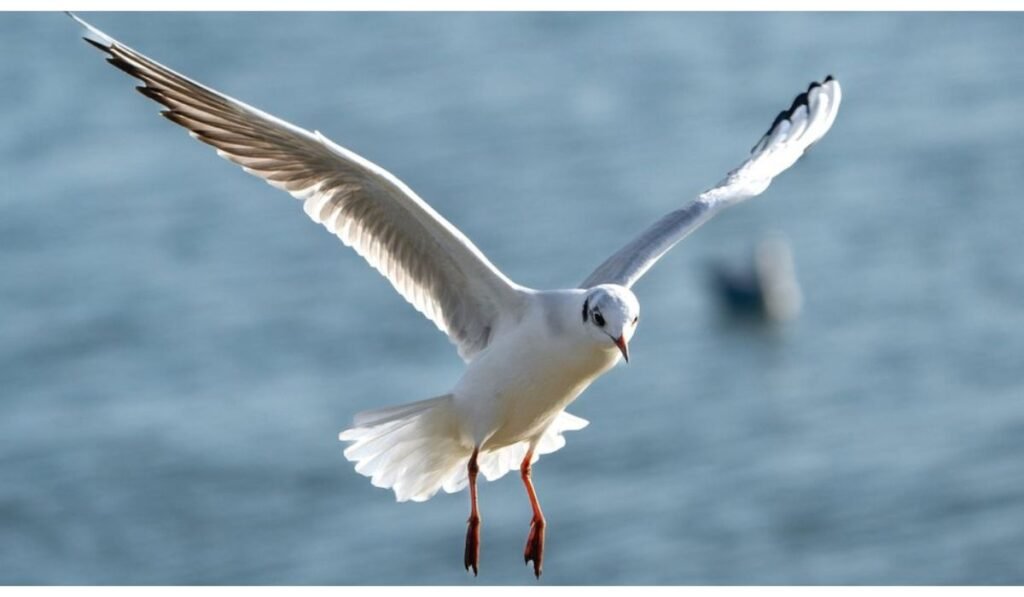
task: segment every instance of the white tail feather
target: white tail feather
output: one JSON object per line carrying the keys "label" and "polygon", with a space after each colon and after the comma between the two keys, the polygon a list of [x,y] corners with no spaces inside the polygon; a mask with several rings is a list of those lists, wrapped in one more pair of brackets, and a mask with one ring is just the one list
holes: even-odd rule
{"label": "white tail feather", "polygon": [[[393,490],[398,501],[425,501],[443,489],[450,494],[462,490],[468,483],[466,466],[473,446],[463,444],[457,426],[457,419],[451,394],[404,405],[359,413],[354,419],[354,427],[341,433],[338,439],[352,443],[344,451],[345,458],[356,463],[356,471],[371,478],[372,485]],[[479,469],[486,479],[492,481],[519,467],[529,448],[529,441],[523,441],[497,449],[481,452],[478,458]],[[561,448],[565,443],[562,432],[582,429],[588,422],[563,411],[554,420],[537,443],[533,459]]]}

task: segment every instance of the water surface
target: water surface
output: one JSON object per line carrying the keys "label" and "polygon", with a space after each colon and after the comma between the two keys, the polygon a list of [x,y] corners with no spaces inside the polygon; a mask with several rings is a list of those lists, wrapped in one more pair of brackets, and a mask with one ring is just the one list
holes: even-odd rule
{"label": "water surface", "polygon": [[[631,347],[633,361],[603,377],[570,410],[593,423],[536,466],[535,479],[550,523],[544,584],[830,583],[1024,583],[1023,200],[1024,17],[1017,14],[91,14],[96,25],[176,69],[301,126],[316,129],[394,172],[461,229],[512,279],[534,288],[574,285],[631,235],[712,183],[739,162],[776,113],[809,82],[831,72],[843,82],[844,105],[831,134],[763,196],[714,220],[671,253],[635,287],[645,315]],[[481,577],[468,580],[460,565],[467,497],[442,495],[424,504],[401,504],[351,470],[335,437],[357,411],[442,394],[457,380],[463,366],[446,340],[352,252],[307,219],[295,201],[231,166],[156,115],[157,108],[77,37],[76,26],[59,13],[0,15],[0,162],[5,173],[0,209],[0,583],[536,584],[521,560],[530,508],[514,474],[481,488],[484,530]],[[723,318],[704,281],[708,260],[738,259],[769,230],[790,238],[806,300],[800,319],[772,330]]]}

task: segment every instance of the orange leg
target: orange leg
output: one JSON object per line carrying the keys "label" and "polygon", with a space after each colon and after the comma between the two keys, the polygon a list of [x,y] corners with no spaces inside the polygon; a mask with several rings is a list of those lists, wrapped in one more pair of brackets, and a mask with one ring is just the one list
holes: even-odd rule
{"label": "orange leg", "polygon": [[464,560],[467,572],[472,566],[474,577],[478,572],[480,541],[480,527],[481,519],[478,508],[477,485],[478,463],[477,465],[478,447],[473,452],[468,463],[468,479],[471,504],[471,513],[468,521]]}
{"label": "orange leg", "polygon": [[542,572],[545,527],[546,523],[531,479],[531,462],[533,454],[532,448],[522,462],[520,467],[521,477],[530,500],[533,512],[530,531],[524,552],[524,559],[527,564],[532,560],[535,574],[538,580]]}

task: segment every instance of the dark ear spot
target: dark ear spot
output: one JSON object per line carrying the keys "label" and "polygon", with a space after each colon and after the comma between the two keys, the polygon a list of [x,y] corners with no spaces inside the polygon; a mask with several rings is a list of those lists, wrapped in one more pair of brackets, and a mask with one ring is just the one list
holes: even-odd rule
{"label": "dark ear spot", "polygon": [[588,317],[589,309],[588,310],[589,302],[589,296],[583,304],[582,317],[584,323],[588,321]]}

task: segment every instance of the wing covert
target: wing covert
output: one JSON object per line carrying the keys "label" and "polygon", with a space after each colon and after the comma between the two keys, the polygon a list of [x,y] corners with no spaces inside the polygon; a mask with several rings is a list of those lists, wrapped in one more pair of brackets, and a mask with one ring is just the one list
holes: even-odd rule
{"label": "wing covert", "polygon": [[107,54],[109,63],[143,82],[137,91],[168,108],[161,115],[189,130],[191,136],[214,147],[219,155],[302,201],[306,214],[340,238],[389,280],[396,290],[450,338],[463,358],[470,361],[508,319],[518,317],[524,302],[523,290],[500,272],[468,238],[439,214],[392,174],[319,134],[302,129],[191,80],[120,43],[69,12],[89,32],[85,40]]}

